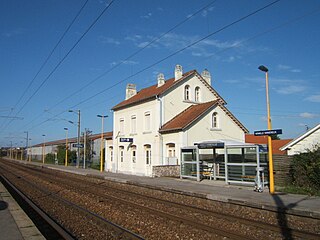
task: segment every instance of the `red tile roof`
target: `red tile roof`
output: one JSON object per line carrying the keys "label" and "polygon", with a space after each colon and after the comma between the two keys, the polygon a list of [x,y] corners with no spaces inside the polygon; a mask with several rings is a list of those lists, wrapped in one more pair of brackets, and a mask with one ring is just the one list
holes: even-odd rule
{"label": "red tile roof", "polygon": [[168,133],[173,132],[180,131],[184,129],[189,126],[198,119],[202,117],[202,115],[209,111],[213,106],[219,105],[226,113],[244,132],[249,132],[221,103],[219,98],[216,100],[196,105],[193,105],[189,107],[179,114],[162,126],[162,128],[158,131],[161,133]]}
{"label": "red tile roof", "polygon": [[[287,153],[287,151],[282,151],[279,149],[291,141],[293,139],[281,139],[279,140],[272,140],[272,150],[273,154],[286,155]],[[252,134],[246,134],[245,137],[245,142],[248,143],[262,144],[266,144],[268,143],[268,139],[267,136],[256,136]]]}
{"label": "red tile roof", "polygon": [[214,100],[214,101],[196,105],[192,105],[166,123],[162,127],[159,131],[162,133],[166,133],[170,132],[181,131],[199,118],[201,117],[201,115],[209,109],[217,104],[218,100]]}
{"label": "red tile roof", "polygon": [[112,110],[117,110],[134,105],[154,99],[158,96],[164,93],[184,80],[193,75],[196,75],[211,91],[218,98],[224,103],[225,103],[224,99],[200,76],[195,69],[190,71],[183,74],[182,78],[175,80],[175,78],[172,78],[166,81],[165,81],[164,85],[158,87],[156,83],[155,85],[142,89],[135,95],[128,99],[121,102],[112,108]]}
{"label": "red tile roof", "polygon": [[[47,146],[58,145],[64,144],[66,143],[66,139],[62,139],[58,140],[48,142],[45,142],[46,147]],[[113,135],[113,132],[104,132],[103,135],[104,139],[112,139]],[[97,134],[94,134],[89,136],[90,141],[91,140],[95,140],[101,138],[101,133]],[[75,137],[71,138],[68,138],[68,143],[75,143],[77,142],[77,138]],[[40,147],[44,144],[42,143],[38,143],[40,144],[33,145],[32,147]]]}

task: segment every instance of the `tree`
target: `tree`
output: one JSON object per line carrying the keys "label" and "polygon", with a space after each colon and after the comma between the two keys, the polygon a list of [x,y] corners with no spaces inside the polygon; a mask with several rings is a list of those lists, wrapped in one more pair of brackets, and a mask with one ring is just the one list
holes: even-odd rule
{"label": "tree", "polygon": [[[93,140],[91,139],[92,131],[88,130],[90,129],[85,129],[85,134],[83,134],[83,145],[85,143],[86,147],[85,145],[86,151],[86,160],[89,161],[92,159],[93,155],[92,142]],[[81,150],[81,154],[83,157],[84,153],[84,148],[82,148]],[[85,136],[86,138],[85,140],[84,138]]]}
{"label": "tree", "polygon": [[[61,165],[65,164],[65,156],[66,146],[64,145],[58,145],[57,150],[57,154],[58,164],[62,164]],[[77,156],[76,155],[76,151],[72,151],[68,150],[68,163],[70,163],[75,160],[76,160]]]}
{"label": "tree", "polygon": [[272,135],[271,134],[271,139],[274,140],[280,140],[280,137],[276,134]]}

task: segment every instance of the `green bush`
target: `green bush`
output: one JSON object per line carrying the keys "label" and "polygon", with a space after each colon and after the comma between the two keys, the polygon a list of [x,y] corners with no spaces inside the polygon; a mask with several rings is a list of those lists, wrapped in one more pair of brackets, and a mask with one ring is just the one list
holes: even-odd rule
{"label": "green bush", "polygon": [[49,154],[46,154],[45,159],[45,163],[54,164],[55,162],[55,154],[51,153],[47,153]]}
{"label": "green bush", "polygon": [[299,154],[294,156],[292,163],[292,167],[290,172],[292,179],[292,184],[297,187],[306,189],[309,193],[313,194],[320,191],[320,145],[315,150],[304,153]]}

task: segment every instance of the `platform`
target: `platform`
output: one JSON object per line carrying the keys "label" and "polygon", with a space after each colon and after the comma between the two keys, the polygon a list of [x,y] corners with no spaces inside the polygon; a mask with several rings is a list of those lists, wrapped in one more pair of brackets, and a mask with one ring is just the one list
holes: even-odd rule
{"label": "platform", "polygon": [[[253,191],[253,187],[249,187],[232,185],[228,185],[223,181],[204,180],[200,182],[177,178],[170,178],[166,177],[160,178],[155,178],[108,172],[102,172],[92,169],[77,168],[72,166],[56,165],[46,164],[42,166],[52,169],[83,175],[124,183],[128,183],[148,187],[200,197],[223,202],[234,203],[241,205],[289,213],[302,216],[309,216],[315,218],[320,219],[320,197],[277,192],[274,194],[270,194],[267,189],[261,193]],[[41,163],[29,162],[14,160],[20,163],[25,164],[42,165]]]}
{"label": "platform", "polygon": [[0,230],[1,232],[0,236],[0,240],[43,240],[45,239],[29,217],[27,216],[0,181]]}

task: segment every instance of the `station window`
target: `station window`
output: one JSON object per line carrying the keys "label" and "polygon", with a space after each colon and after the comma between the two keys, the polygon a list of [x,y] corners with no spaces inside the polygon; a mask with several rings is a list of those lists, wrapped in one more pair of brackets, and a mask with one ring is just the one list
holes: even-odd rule
{"label": "station window", "polygon": [[200,102],[200,87],[196,87],[195,90],[195,100],[196,102]]}
{"label": "station window", "polygon": [[186,85],[184,89],[184,100],[190,100],[190,86],[188,85]]}
{"label": "station window", "polygon": [[215,111],[212,115],[212,128],[218,128],[219,126],[218,117],[218,113],[216,112]]}
{"label": "station window", "polygon": [[136,159],[137,161],[136,156],[136,146],[132,146],[131,148],[132,162],[135,163],[136,163]]}
{"label": "station window", "polygon": [[121,135],[125,134],[124,133],[124,120],[122,117],[119,122],[119,130]]}
{"label": "station window", "polygon": [[134,134],[137,132],[136,129],[137,120],[135,115],[133,116],[131,116],[131,133]]}
{"label": "station window", "polygon": [[122,146],[119,147],[120,158],[120,162],[123,162],[124,158],[124,147]]}
{"label": "station window", "polygon": [[144,146],[145,148],[145,156],[146,164],[149,165],[151,164],[151,145],[148,144]]}
{"label": "station window", "polygon": [[145,131],[150,131],[151,129],[151,117],[150,112],[146,112],[144,115],[145,119]]}

